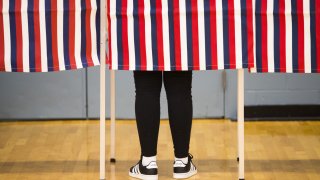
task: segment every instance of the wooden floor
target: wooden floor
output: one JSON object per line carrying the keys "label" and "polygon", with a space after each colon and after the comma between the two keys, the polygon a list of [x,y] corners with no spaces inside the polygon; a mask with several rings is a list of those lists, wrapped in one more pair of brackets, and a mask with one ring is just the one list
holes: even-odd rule
{"label": "wooden floor", "polygon": [[[99,121],[39,121],[37,122],[26,122],[0,123],[0,180],[23,179],[99,179]],[[306,121],[302,122],[245,122],[245,162],[246,180],[276,179],[281,180],[305,180],[309,179],[316,180],[320,179],[320,122]],[[236,123],[226,120],[194,120],[191,143],[191,153],[196,157],[194,161],[199,170],[198,175],[190,179],[202,179],[233,180],[237,179],[237,158]],[[107,179],[114,180],[131,179],[127,176],[129,167],[137,162],[140,153],[136,126],[134,121],[117,121],[117,139],[116,143],[117,153],[117,164],[111,165],[108,161],[106,169]],[[161,121],[158,150],[158,161],[160,180],[172,179],[172,170],[173,156],[172,143],[168,121]],[[107,158],[108,156],[109,144],[107,140]],[[109,122],[107,122],[107,133],[109,133]]]}

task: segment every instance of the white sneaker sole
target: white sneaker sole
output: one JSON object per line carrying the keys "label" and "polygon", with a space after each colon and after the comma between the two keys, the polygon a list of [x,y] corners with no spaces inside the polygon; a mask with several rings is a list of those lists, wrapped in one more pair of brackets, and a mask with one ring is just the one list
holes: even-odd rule
{"label": "white sneaker sole", "polygon": [[143,180],[158,180],[158,175],[148,175],[140,174],[136,174],[129,172],[129,176],[131,176],[131,177]]}
{"label": "white sneaker sole", "polygon": [[197,175],[197,170],[193,170],[195,171],[191,171],[187,173],[173,173],[173,178],[178,179],[184,179],[189,178],[195,175],[196,173]]}

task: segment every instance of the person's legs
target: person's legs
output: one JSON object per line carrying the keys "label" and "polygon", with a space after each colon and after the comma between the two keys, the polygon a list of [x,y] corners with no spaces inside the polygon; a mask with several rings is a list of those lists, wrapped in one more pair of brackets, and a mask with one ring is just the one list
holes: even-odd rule
{"label": "person's legs", "polygon": [[157,145],[159,128],[160,120],[160,95],[162,84],[162,72],[137,71],[134,72],[134,77],[136,92],[135,108],[136,118],[137,125],[140,143],[141,149],[141,155],[146,157],[155,156],[157,153]]}
{"label": "person's legs", "polygon": [[175,158],[183,158],[188,157],[189,153],[189,147],[191,130],[193,113],[192,96],[192,71],[183,71],[181,72],[164,72],[164,84],[166,91],[167,96],[170,125],[174,147]]}

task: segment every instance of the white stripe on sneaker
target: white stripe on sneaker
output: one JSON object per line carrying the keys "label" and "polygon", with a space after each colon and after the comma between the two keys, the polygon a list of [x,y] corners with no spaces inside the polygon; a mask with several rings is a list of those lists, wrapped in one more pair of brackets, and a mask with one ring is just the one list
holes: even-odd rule
{"label": "white stripe on sneaker", "polygon": [[138,164],[136,167],[138,174],[141,174]]}

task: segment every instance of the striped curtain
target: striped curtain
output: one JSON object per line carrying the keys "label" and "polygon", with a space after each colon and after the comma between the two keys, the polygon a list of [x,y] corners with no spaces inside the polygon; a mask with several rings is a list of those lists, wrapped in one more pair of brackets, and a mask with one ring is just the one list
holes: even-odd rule
{"label": "striped curtain", "polygon": [[252,0],[107,0],[108,7],[109,41],[109,68],[115,70],[167,71],[198,70],[235,69],[252,67],[254,62],[253,7]]}
{"label": "striped curtain", "polygon": [[252,71],[263,72],[304,73],[320,73],[320,0],[256,0],[255,7],[256,50],[256,67]]}
{"label": "striped curtain", "polygon": [[100,0],[0,0],[0,71],[11,72],[38,72],[59,71],[76,69],[99,65],[99,60],[98,56],[99,52],[100,27],[99,8]]}

